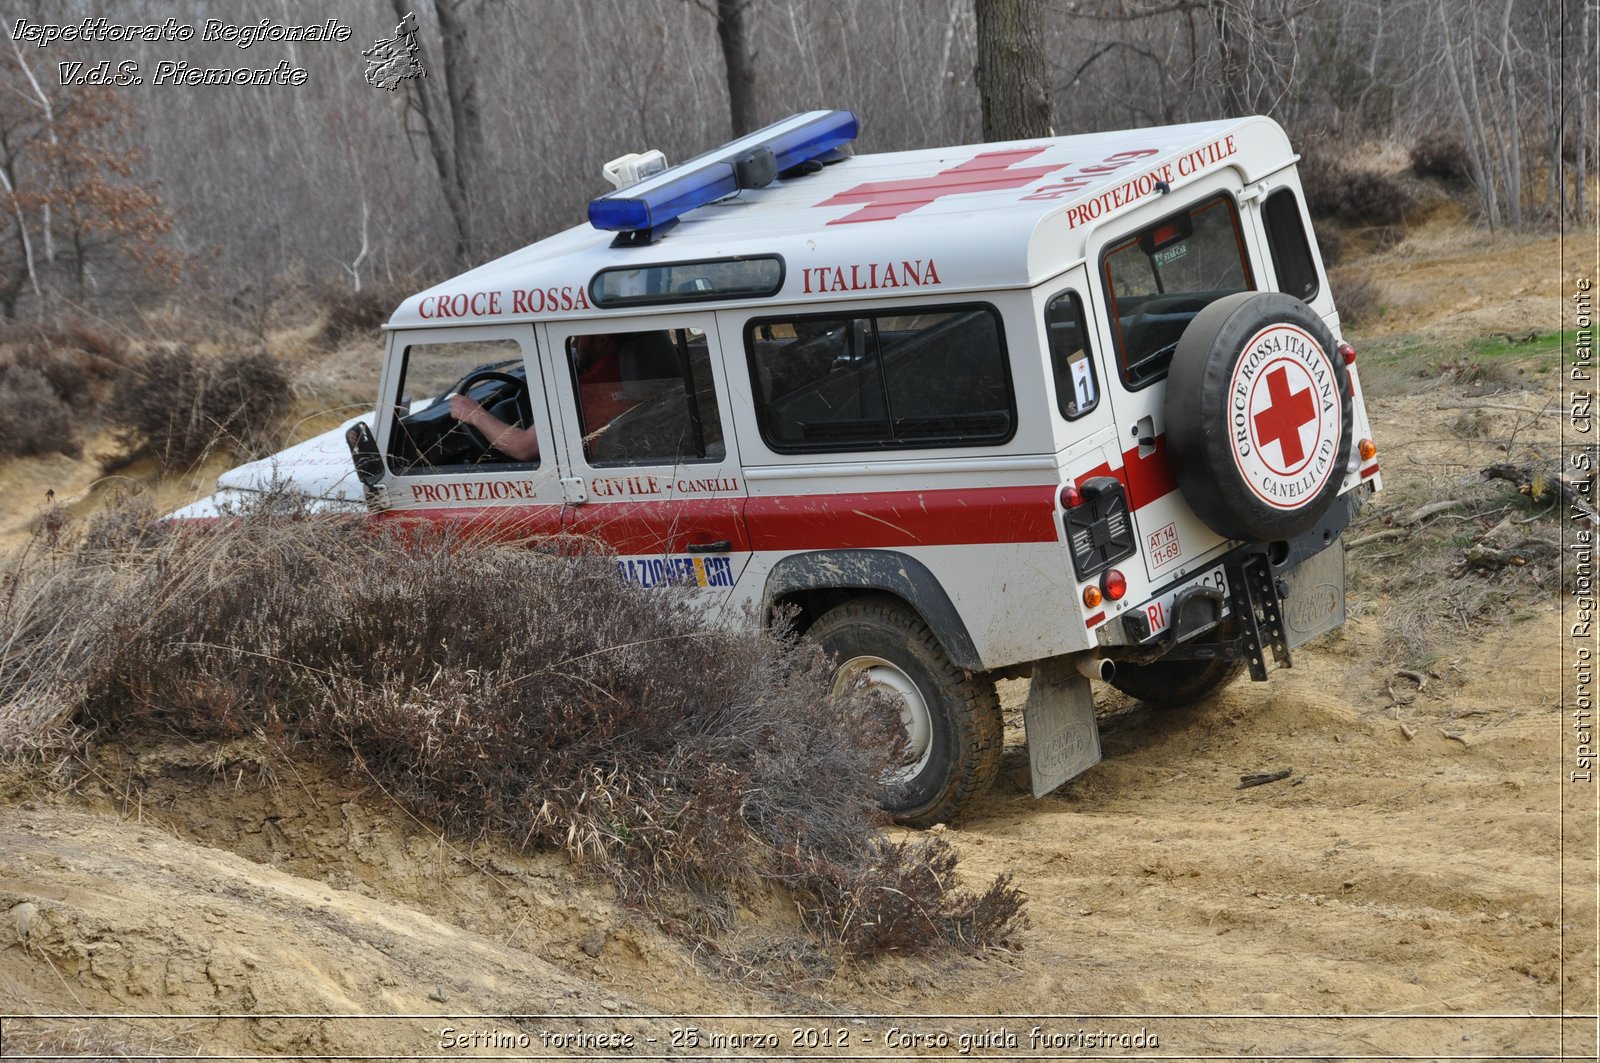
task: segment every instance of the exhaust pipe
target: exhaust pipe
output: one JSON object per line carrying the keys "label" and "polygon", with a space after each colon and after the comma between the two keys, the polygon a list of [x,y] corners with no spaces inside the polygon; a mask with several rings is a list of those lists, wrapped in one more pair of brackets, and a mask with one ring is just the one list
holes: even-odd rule
{"label": "exhaust pipe", "polygon": [[1113,661],[1107,658],[1099,658],[1087,653],[1078,656],[1075,663],[1078,671],[1084,676],[1092,680],[1108,681],[1115,675],[1115,665]]}

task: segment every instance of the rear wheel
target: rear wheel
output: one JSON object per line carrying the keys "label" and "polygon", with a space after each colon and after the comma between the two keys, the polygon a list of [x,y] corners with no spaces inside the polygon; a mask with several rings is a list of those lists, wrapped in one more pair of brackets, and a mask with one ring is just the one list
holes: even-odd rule
{"label": "rear wheel", "polygon": [[914,611],[897,599],[882,595],[855,599],[828,612],[810,629],[809,636],[838,661],[833,686],[836,692],[856,685],[871,688],[898,704],[906,740],[899,762],[891,765],[883,780],[882,808],[902,824],[921,828],[948,820],[990,785],[997,771],[1003,743],[1003,723],[993,683],[952,665],[933,633]]}
{"label": "rear wheel", "polygon": [[1118,663],[1110,683],[1117,689],[1149,705],[1166,708],[1180,707],[1202,700],[1236,679],[1244,669],[1243,660],[1175,660],[1141,664]]}

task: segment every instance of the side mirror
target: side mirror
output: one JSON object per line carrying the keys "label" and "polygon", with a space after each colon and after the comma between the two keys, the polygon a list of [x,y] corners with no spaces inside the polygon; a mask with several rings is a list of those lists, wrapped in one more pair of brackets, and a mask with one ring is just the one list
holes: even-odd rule
{"label": "side mirror", "polygon": [[363,421],[352,426],[344,433],[358,478],[369,489],[378,487],[384,477],[385,469],[383,461],[370,427]]}

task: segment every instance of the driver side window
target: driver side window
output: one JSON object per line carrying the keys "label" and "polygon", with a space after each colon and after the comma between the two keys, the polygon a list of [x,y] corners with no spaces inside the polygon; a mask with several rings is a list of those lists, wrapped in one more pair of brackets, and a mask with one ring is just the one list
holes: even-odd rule
{"label": "driver side window", "polygon": [[540,459],[519,461],[500,451],[480,430],[464,424],[451,415],[451,397],[465,394],[499,422],[514,430],[531,430],[534,426],[532,409],[536,398],[529,386],[522,347],[512,338],[454,343],[412,344],[405,350],[399,382],[392,398],[395,419],[388,443],[388,464],[400,476],[467,471],[488,467],[538,468]]}

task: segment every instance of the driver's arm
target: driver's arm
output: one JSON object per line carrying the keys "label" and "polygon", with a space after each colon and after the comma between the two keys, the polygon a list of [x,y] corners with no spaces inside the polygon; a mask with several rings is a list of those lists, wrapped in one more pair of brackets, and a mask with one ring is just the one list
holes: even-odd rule
{"label": "driver's arm", "polygon": [[476,400],[466,395],[456,394],[449,399],[449,412],[454,419],[478,430],[489,442],[492,447],[516,461],[529,462],[539,460],[539,445],[535,431],[508,424],[492,414]]}

